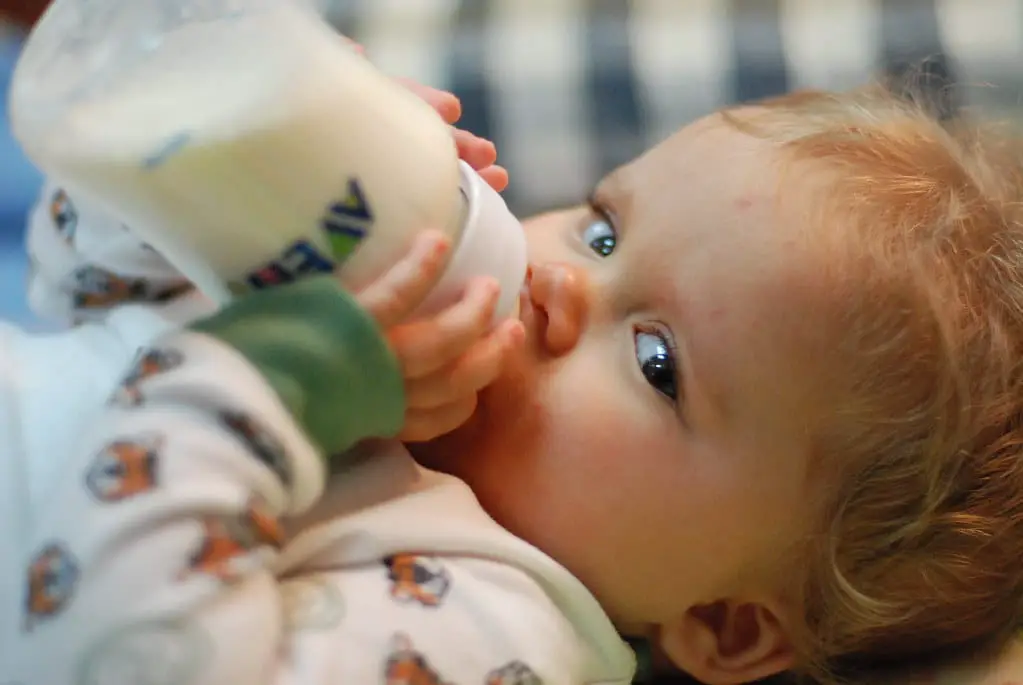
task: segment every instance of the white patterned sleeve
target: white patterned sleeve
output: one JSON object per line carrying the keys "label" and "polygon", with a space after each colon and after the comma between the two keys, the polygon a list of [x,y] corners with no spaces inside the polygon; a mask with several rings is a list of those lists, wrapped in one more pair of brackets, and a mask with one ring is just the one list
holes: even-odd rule
{"label": "white patterned sleeve", "polygon": [[580,645],[571,626],[536,583],[521,570],[492,560],[410,555],[390,557],[377,564],[326,573],[301,576],[282,583],[288,637],[287,661],[282,664],[281,683],[378,683],[382,685],[578,685],[585,682]]}
{"label": "white patterned sleeve", "polygon": [[324,573],[298,570],[278,579],[273,570],[286,541],[281,520],[310,506],[322,491],[325,475],[322,459],[257,371],[229,347],[206,336],[188,333],[170,337],[143,354],[116,395],[117,404],[89,430],[65,466],[48,510],[38,513],[23,566],[22,626],[15,648],[19,664],[16,681],[25,685],[334,685],[338,683],[378,683],[385,685],[574,685],[582,682],[578,644],[572,628],[535,581],[515,567],[480,559],[400,555],[376,563]]}
{"label": "white patterned sleeve", "polygon": [[188,685],[234,683],[253,685],[276,683],[283,641],[280,594],[272,566],[285,541],[281,518],[310,506],[322,489],[325,470],[322,458],[254,367],[228,346],[208,336],[188,333],[168,337],[141,354],[108,410],[87,429],[62,468],[45,510],[37,512],[20,561],[20,626],[11,656],[16,665],[13,681],[23,685]]}
{"label": "white patterned sleeve", "polygon": [[178,270],[134,233],[132,229],[101,207],[66,190],[53,179],[47,179],[28,218],[26,246],[31,267],[27,287],[29,303],[37,316],[62,323],[102,320],[110,312],[125,304],[164,304],[191,290],[191,284]]}

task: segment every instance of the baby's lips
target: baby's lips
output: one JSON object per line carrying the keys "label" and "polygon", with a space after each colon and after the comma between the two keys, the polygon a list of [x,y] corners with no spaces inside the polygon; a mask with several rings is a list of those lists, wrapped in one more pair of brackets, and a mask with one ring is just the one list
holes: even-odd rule
{"label": "baby's lips", "polygon": [[520,289],[515,315],[524,324],[527,340],[535,340],[544,333],[545,323],[545,313],[536,306],[532,298],[531,289],[531,284],[533,272],[533,267],[529,264],[526,271],[526,276]]}

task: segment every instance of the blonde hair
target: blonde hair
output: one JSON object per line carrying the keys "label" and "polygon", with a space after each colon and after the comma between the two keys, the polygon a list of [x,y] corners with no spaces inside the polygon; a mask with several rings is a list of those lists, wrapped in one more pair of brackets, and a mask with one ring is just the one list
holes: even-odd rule
{"label": "blonde hair", "polygon": [[833,354],[845,377],[837,409],[814,436],[818,471],[840,475],[820,480],[819,521],[798,557],[799,601],[805,619],[794,634],[805,672],[819,680],[859,682],[906,668],[917,669],[1003,647],[1023,619],[1023,146],[1007,132],[961,121],[940,122],[917,105],[877,88],[845,93],[799,93],[724,114],[733,126],[776,144],[791,168],[824,173],[816,230],[823,237],[841,235],[836,320],[843,332]]}

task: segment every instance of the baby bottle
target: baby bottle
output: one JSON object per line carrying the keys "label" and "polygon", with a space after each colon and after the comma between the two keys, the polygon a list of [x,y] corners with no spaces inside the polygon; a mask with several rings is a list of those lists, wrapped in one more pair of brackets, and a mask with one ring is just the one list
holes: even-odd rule
{"label": "baby bottle", "polygon": [[30,35],[15,73],[10,96],[12,128],[29,158],[68,189],[89,197],[125,222],[216,300],[340,267],[341,281],[355,289],[377,277],[405,253],[414,234],[426,227],[446,231],[454,245],[446,271],[420,311],[433,311],[455,300],[469,276],[494,276],[502,286],[496,318],[514,315],[526,269],[526,249],[521,227],[498,194],[458,158],[450,130],[431,107],[374,69],[323,21],[309,0],[56,0]]}

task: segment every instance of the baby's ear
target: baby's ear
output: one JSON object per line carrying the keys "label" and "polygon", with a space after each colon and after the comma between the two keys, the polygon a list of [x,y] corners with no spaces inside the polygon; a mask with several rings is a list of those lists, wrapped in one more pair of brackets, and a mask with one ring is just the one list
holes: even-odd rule
{"label": "baby's ear", "polygon": [[706,685],[735,685],[752,682],[789,669],[794,664],[794,653],[788,635],[775,612],[761,604],[732,602],[725,600],[708,605],[703,605],[690,609],[685,615],[660,628],[660,647],[675,665]]}

